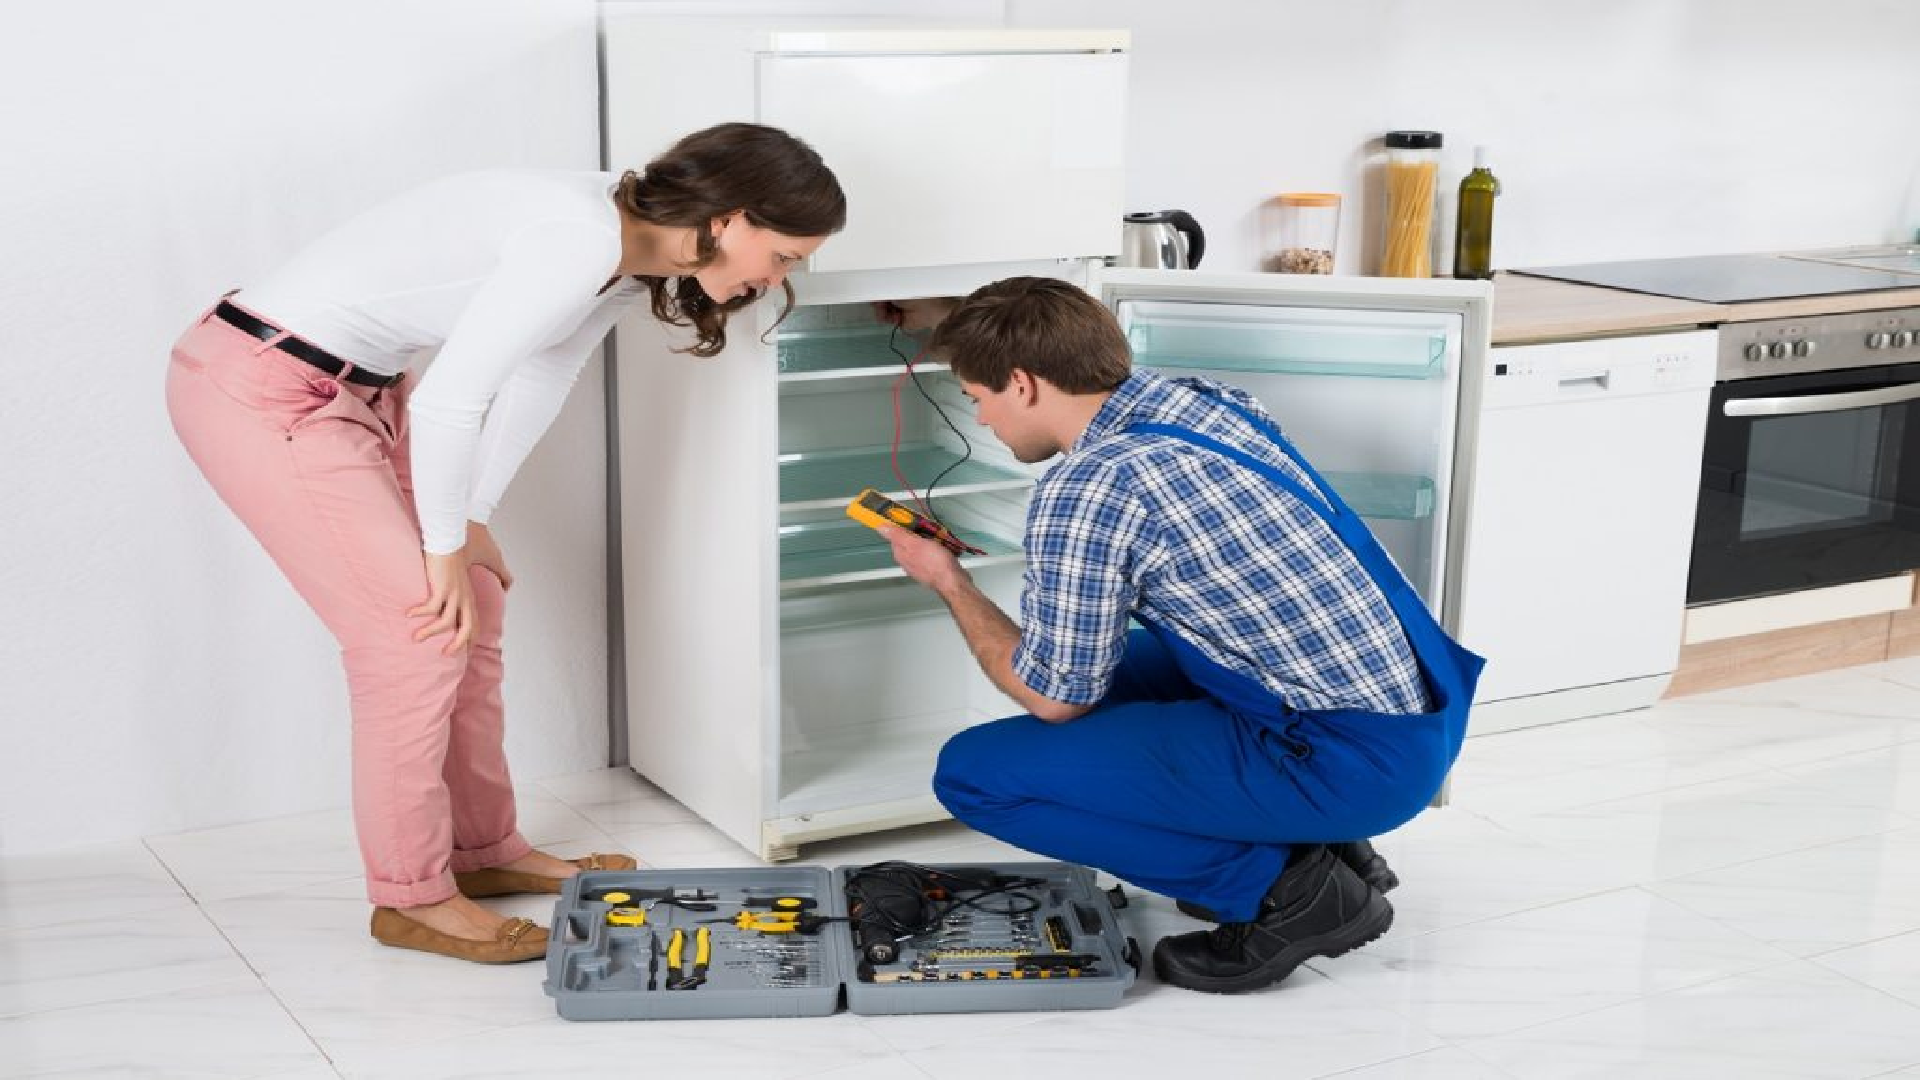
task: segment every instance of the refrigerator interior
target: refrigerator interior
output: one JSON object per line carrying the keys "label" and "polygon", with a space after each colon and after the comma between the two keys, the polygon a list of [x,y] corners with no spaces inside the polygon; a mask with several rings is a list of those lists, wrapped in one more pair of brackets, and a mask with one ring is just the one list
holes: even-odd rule
{"label": "refrigerator interior", "polygon": [[[773,332],[778,364],[780,710],[777,812],[787,817],[926,796],[926,780],[945,737],[967,726],[1020,711],[983,676],[941,601],[898,569],[885,538],[844,515],[847,501],[868,486],[911,506],[917,494],[959,536],[987,553],[962,559],[984,591],[1006,610],[1016,611],[1021,577],[1020,540],[1034,469],[1020,463],[979,423],[946,366],[920,358],[922,340],[876,323],[864,303],[799,307]],[[915,379],[907,377],[903,357],[914,358]]]}
{"label": "refrigerator interior", "polygon": [[1127,299],[1114,305],[1139,365],[1172,377],[1200,377],[1247,389],[1276,418],[1284,433],[1366,522],[1424,599],[1437,607],[1445,577],[1446,526],[1463,324],[1460,313],[1327,309],[1257,304]]}

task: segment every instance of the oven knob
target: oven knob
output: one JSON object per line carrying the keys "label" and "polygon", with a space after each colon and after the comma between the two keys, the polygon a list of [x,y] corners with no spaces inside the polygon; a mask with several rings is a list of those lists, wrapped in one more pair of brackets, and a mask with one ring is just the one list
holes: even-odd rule
{"label": "oven knob", "polygon": [[1793,354],[1797,357],[1804,358],[1813,355],[1817,349],[1817,343],[1811,340],[1804,339],[1793,343]]}
{"label": "oven knob", "polygon": [[1747,361],[1752,362],[1763,360],[1766,356],[1766,348],[1761,343],[1751,343],[1744,348],[1744,356]]}
{"label": "oven knob", "polygon": [[1769,357],[1773,359],[1785,359],[1789,354],[1789,347],[1787,343],[1782,341],[1777,341],[1768,346],[1767,350]]}
{"label": "oven knob", "polygon": [[1878,350],[1888,346],[1890,338],[1888,333],[1876,331],[1869,334],[1866,339],[1865,344],[1869,350]]}
{"label": "oven knob", "polygon": [[1893,342],[1894,347],[1899,348],[1906,348],[1913,344],[1916,336],[1912,330],[1901,330],[1894,335]]}

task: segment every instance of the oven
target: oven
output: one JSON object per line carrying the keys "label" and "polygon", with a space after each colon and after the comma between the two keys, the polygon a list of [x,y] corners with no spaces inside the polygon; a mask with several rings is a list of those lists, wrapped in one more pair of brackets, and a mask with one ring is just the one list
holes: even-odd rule
{"label": "oven", "polygon": [[1719,378],[1711,398],[1688,590],[1691,605],[1853,582],[1920,569],[1920,307],[1834,316],[1724,324],[1720,330]]}

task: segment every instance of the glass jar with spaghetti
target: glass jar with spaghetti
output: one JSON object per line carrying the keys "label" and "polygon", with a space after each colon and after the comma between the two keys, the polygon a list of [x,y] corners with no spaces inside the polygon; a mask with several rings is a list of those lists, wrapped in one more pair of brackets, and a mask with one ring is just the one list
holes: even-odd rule
{"label": "glass jar with spaghetti", "polygon": [[1421,278],[1432,276],[1433,223],[1442,134],[1431,131],[1392,131],[1385,136],[1386,160],[1385,164],[1386,218],[1380,268],[1381,276]]}

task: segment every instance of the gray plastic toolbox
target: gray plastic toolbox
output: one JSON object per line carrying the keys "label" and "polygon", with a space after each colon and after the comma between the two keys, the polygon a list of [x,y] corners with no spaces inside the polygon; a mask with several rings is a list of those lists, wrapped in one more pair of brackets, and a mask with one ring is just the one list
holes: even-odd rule
{"label": "gray plastic toolbox", "polygon": [[[845,885],[860,868],[800,866],[741,869],[653,869],[584,872],[567,882],[555,908],[545,984],[560,1016],[572,1020],[669,1019],[829,1015],[843,998],[854,1013],[881,1014],[1110,1008],[1118,1005],[1137,973],[1138,949],[1121,928],[1113,910],[1125,897],[1099,891],[1092,870],[1063,862],[938,864],[933,869],[975,875],[989,873],[1037,882],[954,907],[937,934],[898,940],[894,960],[875,965],[856,949]],[[761,931],[735,923],[743,911],[766,920],[822,915],[830,920],[813,934]],[[667,988],[694,970],[697,932],[708,930],[709,960],[704,981],[691,988]],[[672,972],[667,950],[676,929],[683,935],[680,971]],[[784,917],[770,913],[775,898],[794,898],[800,903]]]}

